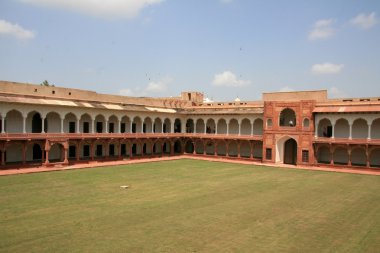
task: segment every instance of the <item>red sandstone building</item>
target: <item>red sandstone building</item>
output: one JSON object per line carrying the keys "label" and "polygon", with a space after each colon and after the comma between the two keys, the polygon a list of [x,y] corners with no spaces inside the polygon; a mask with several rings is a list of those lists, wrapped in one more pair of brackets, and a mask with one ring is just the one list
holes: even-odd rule
{"label": "red sandstone building", "polygon": [[0,168],[5,169],[14,166],[33,166],[43,164],[64,164],[86,162],[94,160],[129,159],[141,157],[155,157],[188,154],[253,160],[265,163],[282,163],[302,165],[322,165],[362,168],[380,168],[380,98],[328,99],[326,90],[311,91],[264,93],[261,101],[242,101],[203,103],[203,94],[195,92],[183,92],[179,98],[139,98],[99,94],[90,91],[7,82],[0,82]]}

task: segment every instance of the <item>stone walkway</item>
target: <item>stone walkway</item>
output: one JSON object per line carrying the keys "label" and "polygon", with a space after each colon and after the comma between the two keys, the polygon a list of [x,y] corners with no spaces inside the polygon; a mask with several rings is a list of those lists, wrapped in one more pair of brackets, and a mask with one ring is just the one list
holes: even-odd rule
{"label": "stone walkway", "polygon": [[294,169],[311,170],[318,171],[337,172],[357,174],[376,175],[380,175],[380,169],[357,169],[341,168],[337,168],[310,166],[298,166],[283,164],[265,164],[258,162],[243,160],[209,157],[183,155],[179,156],[168,157],[152,158],[147,158],[127,160],[107,161],[91,161],[87,163],[81,163],[72,165],[64,166],[60,165],[44,167],[46,166],[27,168],[15,168],[3,170],[0,170],[0,176],[20,174],[36,173],[43,172],[54,171],[58,171],[89,168],[110,166],[152,162],[173,160],[184,159],[184,158],[189,159],[203,160],[241,164],[256,165],[260,166],[275,167],[283,168],[288,169]]}

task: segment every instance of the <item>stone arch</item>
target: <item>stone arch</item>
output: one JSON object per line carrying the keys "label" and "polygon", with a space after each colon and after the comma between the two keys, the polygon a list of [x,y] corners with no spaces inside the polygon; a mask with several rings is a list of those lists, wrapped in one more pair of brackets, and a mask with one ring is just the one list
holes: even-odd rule
{"label": "stone arch", "polygon": [[207,152],[204,152],[208,155],[214,155],[215,149],[215,145],[214,141],[210,140],[208,140],[207,142],[206,140],[205,151]]}
{"label": "stone arch", "polygon": [[193,154],[194,150],[194,145],[192,140],[187,140],[185,144],[185,153],[192,154]]}
{"label": "stone arch", "polygon": [[303,127],[306,128],[306,129],[310,127],[310,119],[305,117],[303,121]]}
{"label": "stone arch", "polygon": [[244,118],[241,122],[240,127],[240,131],[241,135],[251,135],[251,122],[248,118]]}
{"label": "stone arch", "polygon": [[126,115],[125,115],[121,118],[121,122],[120,126],[121,126],[120,132],[123,133],[131,133],[131,122],[130,118]]}
{"label": "stone arch", "polygon": [[143,133],[152,133],[153,131],[152,126],[152,122],[153,122],[151,118],[150,117],[146,117],[144,120],[143,125]]}
{"label": "stone arch", "polygon": [[30,113],[29,111],[26,121],[26,127],[27,132],[34,133],[41,133],[43,129],[42,128],[42,117],[40,112],[35,111],[31,111]]}
{"label": "stone arch", "polygon": [[80,132],[83,133],[92,133],[93,131],[93,123],[92,118],[89,113],[85,113],[81,115],[80,120]]}
{"label": "stone arch", "polygon": [[334,137],[337,138],[349,138],[349,124],[348,120],[344,118],[341,118],[337,120],[334,127]]}
{"label": "stone arch", "polygon": [[370,152],[369,163],[370,161],[370,167],[375,167],[380,168],[380,148],[376,148],[374,149]]}
{"label": "stone arch", "polygon": [[64,118],[64,132],[67,133],[75,133],[77,128],[77,117],[74,113],[70,112],[68,114],[67,112]]}
{"label": "stone arch", "polygon": [[327,118],[324,118],[318,122],[318,127],[317,125],[318,131],[318,137],[331,137],[332,135],[332,125],[331,120]]}
{"label": "stone arch", "polygon": [[95,128],[95,132],[98,133],[105,133],[106,131],[106,117],[102,114],[98,114],[95,118],[94,124]]}
{"label": "stone arch", "polygon": [[139,116],[135,116],[133,119],[132,124],[132,131],[130,132],[135,133],[141,133],[143,132],[142,125],[142,120]]}
{"label": "stone arch", "polygon": [[262,159],[263,155],[263,143],[261,142],[256,142],[253,144],[253,148],[252,152],[253,158],[260,159]]}
{"label": "stone arch", "polygon": [[205,124],[203,119],[201,118],[200,118],[196,120],[196,133],[204,133],[205,128]]}
{"label": "stone arch", "polygon": [[331,160],[331,154],[329,146],[322,146],[318,148],[317,155],[317,159],[318,163],[329,164],[330,164]]}
{"label": "stone arch", "polygon": [[359,139],[364,139],[368,138],[368,125],[366,120],[362,118],[361,118],[354,120],[354,121],[352,125],[352,138]]}
{"label": "stone arch", "polygon": [[217,133],[220,134],[227,134],[227,122],[224,118],[220,118],[217,122]]}
{"label": "stone arch", "polygon": [[293,138],[289,136],[284,136],[277,141],[276,148],[276,162],[278,162],[286,164],[297,164],[297,155],[298,145],[297,141]]}
{"label": "stone arch", "polygon": [[238,155],[238,145],[237,141],[230,141],[228,144],[228,155],[231,157],[237,157]]}
{"label": "stone arch", "polygon": [[209,118],[206,122],[206,133],[211,134],[215,133],[216,129],[216,127],[215,120],[213,118]]}
{"label": "stone arch", "polygon": [[217,147],[217,155],[220,156],[226,156],[227,154],[226,141],[222,140],[220,140],[216,143]]}
{"label": "stone arch", "polygon": [[336,147],[333,153],[333,160],[335,165],[347,165],[349,160],[349,157],[347,148],[341,147]]}
{"label": "stone arch", "polygon": [[167,117],[164,121],[163,128],[163,133],[171,133],[171,120],[168,118]]}
{"label": "stone arch", "polygon": [[5,128],[5,132],[10,133],[22,133],[23,131],[23,117],[21,112],[17,110],[13,109],[13,110],[8,111],[4,120],[5,120],[4,124]]}
{"label": "stone arch", "polygon": [[238,120],[233,118],[233,120],[232,118],[229,122],[229,134],[237,134],[235,135],[239,134],[239,124]]}
{"label": "stone arch", "polygon": [[196,140],[194,144],[195,146],[196,155],[197,154],[203,154],[204,152],[204,144],[202,140]]}
{"label": "stone arch", "polygon": [[371,125],[371,139],[380,139],[380,118],[378,118],[374,120]]}
{"label": "stone arch", "polygon": [[296,114],[294,110],[290,108],[286,108],[282,110],[280,114],[279,123],[280,126],[291,127],[297,126],[296,125]]}
{"label": "stone arch", "polygon": [[187,119],[186,122],[186,133],[194,133],[194,120],[192,119]]}
{"label": "stone arch", "polygon": [[356,147],[351,150],[351,164],[355,166],[366,166],[367,160],[366,150],[362,147]]}
{"label": "stone arch", "polygon": [[250,158],[251,152],[250,142],[248,141],[241,141],[240,144],[240,156],[246,158]]}
{"label": "stone arch", "polygon": [[156,133],[162,133],[162,120],[158,117],[157,116],[154,120],[153,127],[153,132]]}
{"label": "stone arch", "polygon": [[116,115],[112,114],[114,115],[109,116],[108,121],[108,133],[118,133],[119,131],[119,119]]}
{"label": "stone arch", "polygon": [[22,155],[22,150],[23,148],[21,143],[17,142],[12,142],[10,143],[5,145],[5,164],[16,164],[21,163],[23,158]]}
{"label": "stone arch", "polygon": [[49,153],[49,162],[63,162],[64,160],[64,148],[62,144],[58,143],[54,143],[50,148]]}
{"label": "stone arch", "polygon": [[54,111],[50,111],[52,112],[47,113],[45,119],[45,126],[44,124],[45,132],[48,133],[60,133],[61,131],[61,118],[60,114]]}
{"label": "stone arch", "polygon": [[263,133],[263,120],[260,118],[258,118],[254,121],[253,126],[253,135],[262,135]]}

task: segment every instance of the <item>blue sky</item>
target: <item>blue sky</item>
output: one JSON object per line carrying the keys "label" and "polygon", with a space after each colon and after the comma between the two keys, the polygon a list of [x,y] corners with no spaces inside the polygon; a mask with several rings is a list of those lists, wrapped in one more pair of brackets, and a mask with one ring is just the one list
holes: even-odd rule
{"label": "blue sky", "polygon": [[329,90],[330,97],[357,97],[380,96],[380,1],[370,0],[266,1],[244,0],[107,0],[0,0],[0,80],[34,83],[40,84],[45,79],[58,86],[92,90],[102,93],[138,96],[178,96],[181,91],[194,90],[203,92],[212,100],[231,100],[237,97],[243,100],[258,100],[262,92],[323,89]]}

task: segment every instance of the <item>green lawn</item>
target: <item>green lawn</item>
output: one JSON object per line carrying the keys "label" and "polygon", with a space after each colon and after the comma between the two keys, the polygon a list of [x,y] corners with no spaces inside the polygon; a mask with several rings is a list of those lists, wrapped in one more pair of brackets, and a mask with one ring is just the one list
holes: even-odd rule
{"label": "green lawn", "polygon": [[[372,176],[286,169],[193,160],[176,160],[123,166],[0,177],[0,252],[230,252],[380,252],[380,177]],[[129,185],[130,189],[122,190],[119,185]]]}

